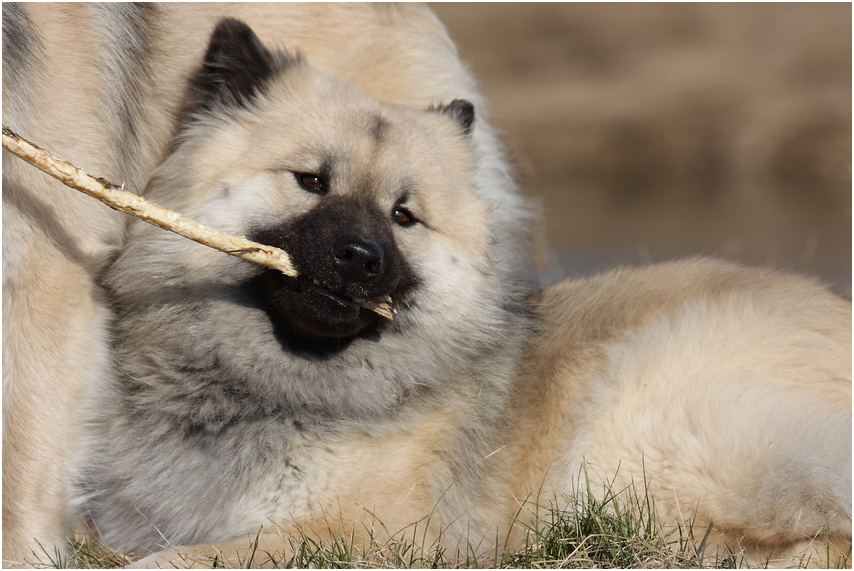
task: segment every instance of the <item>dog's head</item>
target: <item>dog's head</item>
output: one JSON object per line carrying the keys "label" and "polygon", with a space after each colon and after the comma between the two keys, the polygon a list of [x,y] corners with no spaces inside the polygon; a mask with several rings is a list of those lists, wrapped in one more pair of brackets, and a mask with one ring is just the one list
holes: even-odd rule
{"label": "dog's head", "polygon": [[[331,415],[376,415],[442,383],[476,382],[460,371],[499,368],[515,351],[518,292],[500,263],[515,246],[502,231],[514,203],[512,189],[477,187],[490,179],[479,165],[477,136],[473,105],[461,99],[415,108],[381,102],[356,86],[316,71],[300,56],[267,49],[246,25],[226,19],[216,27],[201,66],[191,79],[183,121],[170,154],[152,175],[145,197],[217,229],[284,249],[291,256],[300,275],[295,278],[222,253],[138,221],[132,223],[124,250],[103,278],[117,312],[116,336],[121,367],[143,387],[169,385],[169,391],[237,382],[282,407],[304,406]],[[391,297],[394,320],[383,319],[358,302]]]}
{"label": "dog's head", "polygon": [[174,150],[153,177],[146,196],[213,227],[283,249],[290,254],[300,275],[296,278],[225,257],[212,251],[143,229],[144,241],[154,240],[174,256],[156,255],[150,243],[145,256],[160,258],[155,276],[166,272],[173,282],[238,282],[272,314],[278,332],[294,340],[311,341],[348,338],[388,326],[376,314],[360,306],[360,301],[390,298],[401,320],[427,279],[434,285],[419,293],[422,305],[443,297],[465,298],[466,278],[486,271],[490,206],[476,196],[470,179],[476,165],[471,139],[475,108],[463,99],[421,110],[380,102],[353,85],[329,77],[312,68],[301,56],[267,49],[245,23],[227,18],[216,26],[202,64],[190,82],[183,123]]}

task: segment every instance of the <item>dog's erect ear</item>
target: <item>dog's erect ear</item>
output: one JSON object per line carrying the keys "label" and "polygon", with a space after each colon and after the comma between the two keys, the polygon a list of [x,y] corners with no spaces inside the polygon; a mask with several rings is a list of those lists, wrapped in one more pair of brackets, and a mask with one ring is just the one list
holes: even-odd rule
{"label": "dog's erect ear", "polygon": [[242,21],[231,18],[224,18],[218,23],[213,32],[202,64],[191,80],[192,101],[192,111],[207,111],[221,105],[247,107],[254,99],[273,75],[293,65],[300,59],[282,52],[268,50],[251,28]]}
{"label": "dog's erect ear", "polygon": [[433,107],[429,110],[442,113],[447,115],[456,121],[466,136],[470,136],[472,132],[475,118],[475,113],[473,104],[466,100],[460,99],[455,99],[450,104]]}

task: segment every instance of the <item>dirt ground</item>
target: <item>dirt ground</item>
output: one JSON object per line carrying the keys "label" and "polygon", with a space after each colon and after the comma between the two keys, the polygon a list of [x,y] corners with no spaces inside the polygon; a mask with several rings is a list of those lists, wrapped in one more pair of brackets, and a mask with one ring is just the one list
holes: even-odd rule
{"label": "dirt ground", "polygon": [[545,281],[621,263],[655,261],[693,254],[713,254],[750,263],[785,267],[821,276],[847,295],[851,292],[852,21],[851,4],[693,4],[431,3],[489,96],[491,120],[500,130],[523,187],[543,205],[548,261],[542,272]]}

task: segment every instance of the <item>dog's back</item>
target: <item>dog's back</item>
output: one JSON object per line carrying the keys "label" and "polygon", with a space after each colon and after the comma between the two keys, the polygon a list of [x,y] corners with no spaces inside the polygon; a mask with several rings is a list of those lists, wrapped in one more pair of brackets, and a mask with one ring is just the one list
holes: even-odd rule
{"label": "dog's back", "polygon": [[[841,548],[830,553],[844,555],[851,542],[851,304],[810,279],[765,269],[746,268],[715,260],[697,259],[639,268],[614,270],[586,279],[569,280],[552,286],[535,299],[542,333],[533,341],[516,401],[523,424],[518,434],[521,465],[539,466],[535,478],[548,474],[557,493],[584,493],[587,487],[601,499],[606,484],[615,493],[632,488],[639,494],[649,493],[663,526],[690,525],[697,540],[710,530],[706,546],[742,550],[753,564],[793,556],[798,562],[801,550],[815,540],[812,564],[826,560],[825,540]],[[533,482],[518,487],[530,492]]]}

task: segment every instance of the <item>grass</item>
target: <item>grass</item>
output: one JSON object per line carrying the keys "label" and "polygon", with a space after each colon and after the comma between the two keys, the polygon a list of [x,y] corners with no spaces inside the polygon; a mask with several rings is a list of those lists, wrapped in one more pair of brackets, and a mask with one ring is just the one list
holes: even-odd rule
{"label": "grass", "polygon": [[[528,529],[525,549],[509,553],[500,553],[497,549],[491,556],[479,558],[435,546],[425,547],[417,539],[417,525],[412,528],[411,537],[404,536],[382,541],[372,539],[365,546],[351,534],[322,542],[305,535],[290,536],[290,557],[274,556],[273,563],[277,568],[320,569],[429,568],[522,568],[545,569],[584,568],[743,568],[748,564],[740,553],[706,553],[706,541],[711,525],[702,538],[693,537],[688,527],[664,528],[657,521],[654,505],[648,495],[626,490],[617,492],[606,486],[600,500],[588,489],[586,493],[541,507],[539,503],[533,505],[536,511],[535,524]],[[132,562],[134,557],[113,551],[89,536],[72,541],[72,560],[52,559],[57,567],[117,568]],[[269,556],[252,550],[236,567],[249,568],[265,562],[269,567]],[[851,568],[851,551],[832,562],[830,546],[826,541],[825,561],[830,561],[833,568]],[[221,560],[206,561],[206,567],[226,567]]]}
{"label": "grass", "polygon": [[547,508],[545,516],[531,531],[529,544],[523,552],[503,555],[502,567],[546,568],[702,568],[735,568],[744,565],[744,560],[727,553],[724,557],[705,555],[705,536],[698,543],[680,528],[666,530],[657,523],[654,507],[647,494],[640,496],[627,489],[619,494],[606,487],[602,499],[598,499],[590,492],[572,497],[565,509]]}
{"label": "grass", "polygon": [[[596,500],[589,494],[571,498],[566,509],[545,508],[534,528],[529,530],[527,547],[515,553],[494,553],[491,557],[477,559],[448,553],[439,547],[421,548],[412,538],[402,537],[384,542],[372,541],[367,546],[357,545],[352,536],[321,542],[306,536],[291,537],[292,556],[274,559],[277,568],[324,569],[409,568],[523,568],[546,569],[581,568],[737,568],[746,566],[746,561],[738,554],[705,554],[705,537],[697,541],[681,528],[665,530],[657,523],[654,508],[645,496],[607,492],[602,500]],[[70,561],[54,560],[57,567],[115,568],[128,564],[132,558],[106,548],[91,538],[72,541],[74,559]],[[253,553],[237,566],[247,569],[262,560]],[[850,567],[850,553],[833,567]],[[211,560],[208,567],[224,567],[221,561]]]}

